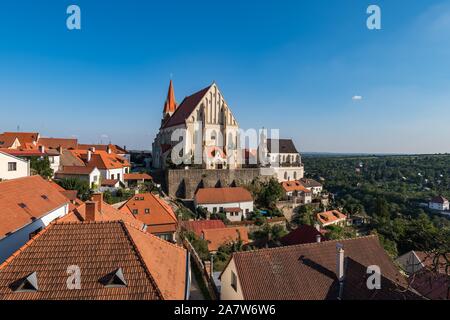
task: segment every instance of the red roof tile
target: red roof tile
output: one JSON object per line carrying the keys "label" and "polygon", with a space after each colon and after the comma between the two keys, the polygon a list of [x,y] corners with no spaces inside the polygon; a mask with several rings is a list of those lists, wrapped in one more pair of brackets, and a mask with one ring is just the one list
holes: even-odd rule
{"label": "red roof tile", "polygon": [[249,243],[248,233],[246,227],[228,227],[230,228],[210,229],[203,229],[202,231],[204,240],[208,241],[208,251],[217,251],[220,246],[231,243],[236,241],[241,240],[244,245]]}
{"label": "red roof tile", "polygon": [[183,221],[183,227],[185,230],[193,232],[199,237],[201,236],[203,230],[212,229],[226,228],[226,226],[223,222],[222,220],[198,220],[196,221]]}
{"label": "red roof tile", "polygon": [[233,188],[204,188],[197,191],[195,195],[195,199],[198,204],[218,204],[225,203],[246,202],[253,201],[251,193],[246,189],[241,187],[237,187]]}
{"label": "red roof tile", "polygon": [[65,197],[50,183],[39,176],[32,176],[0,182],[0,239],[7,234],[25,226],[33,221],[32,219],[38,219],[44,216],[50,212],[59,208],[69,203],[69,200]]}

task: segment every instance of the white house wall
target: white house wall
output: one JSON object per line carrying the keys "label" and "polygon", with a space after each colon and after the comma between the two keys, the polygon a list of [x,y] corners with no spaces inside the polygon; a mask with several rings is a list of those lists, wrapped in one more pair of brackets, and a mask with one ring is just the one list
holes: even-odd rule
{"label": "white house wall", "polygon": [[44,228],[50,224],[54,220],[63,216],[67,214],[69,208],[68,204],[66,204],[50,212],[41,218],[34,221],[0,240],[0,264],[4,261],[20,248],[27,242],[29,241],[29,235],[34,232],[40,228]]}

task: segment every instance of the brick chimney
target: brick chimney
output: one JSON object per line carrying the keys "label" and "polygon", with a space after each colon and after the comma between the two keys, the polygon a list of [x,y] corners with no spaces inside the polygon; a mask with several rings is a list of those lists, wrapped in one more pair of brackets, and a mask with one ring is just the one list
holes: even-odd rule
{"label": "brick chimney", "polygon": [[107,153],[110,154],[112,153],[112,150],[109,144],[107,147]]}
{"label": "brick chimney", "polygon": [[40,153],[45,153],[45,146],[41,145],[40,146],[39,144],[38,149]]}
{"label": "brick chimney", "polygon": [[85,201],[86,208],[85,221],[96,221],[97,214],[97,202],[93,201],[87,201],[86,203]]}
{"label": "brick chimney", "polygon": [[97,202],[98,211],[101,213],[103,212],[103,205],[102,207],[103,199],[103,193],[94,193],[92,196],[92,201]]}

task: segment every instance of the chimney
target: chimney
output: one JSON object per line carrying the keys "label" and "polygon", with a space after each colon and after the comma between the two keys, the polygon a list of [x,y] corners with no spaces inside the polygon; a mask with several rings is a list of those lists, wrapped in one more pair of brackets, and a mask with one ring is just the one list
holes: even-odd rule
{"label": "chimney", "polygon": [[316,242],[319,243],[321,242],[321,236],[322,235],[318,234],[316,236]]}
{"label": "chimney", "polygon": [[92,196],[92,201],[96,202],[97,204],[98,210],[101,214],[103,212],[102,209],[103,198],[103,194],[101,193],[94,193]]}
{"label": "chimney", "polygon": [[91,160],[92,155],[92,151],[90,150],[88,150],[87,153],[87,162],[90,162]]}
{"label": "chimney", "polygon": [[107,149],[107,153],[110,154],[112,153],[111,147],[108,145]]}
{"label": "chimney", "polygon": [[59,146],[57,149],[59,154],[62,155],[63,154],[63,150],[62,146]]}
{"label": "chimney", "polygon": [[345,277],[344,268],[344,248],[342,244],[338,243],[336,245],[336,275],[338,279],[339,283],[339,288],[338,299],[340,300],[342,299],[344,282]]}
{"label": "chimney", "polygon": [[85,201],[86,207],[85,221],[96,221],[97,209],[97,202],[93,201],[87,201],[86,203]]}
{"label": "chimney", "polygon": [[38,149],[40,153],[45,153],[45,146],[41,145],[39,145]]}

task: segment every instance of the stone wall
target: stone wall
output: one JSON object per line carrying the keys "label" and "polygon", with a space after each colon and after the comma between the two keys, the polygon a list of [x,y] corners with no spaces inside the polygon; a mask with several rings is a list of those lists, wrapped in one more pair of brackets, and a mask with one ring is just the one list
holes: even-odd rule
{"label": "stone wall", "polygon": [[185,199],[192,199],[196,191],[200,188],[227,187],[232,187],[251,182],[254,178],[259,177],[262,181],[271,177],[269,176],[260,176],[260,168],[244,168],[246,169],[224,170],[207,170],[203,169],[175,170],[170,169],[166,171],[166,174],[164,187],[169,196]]}

